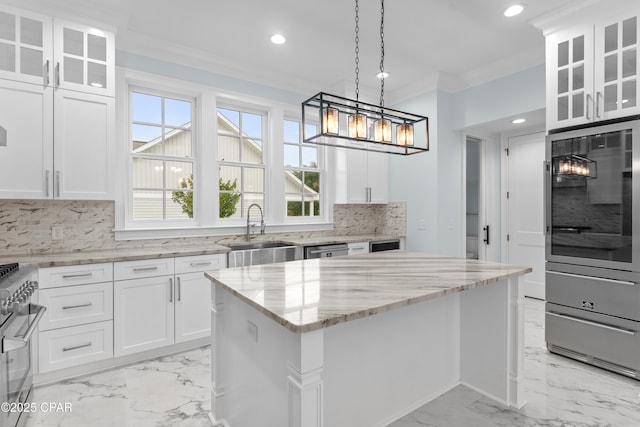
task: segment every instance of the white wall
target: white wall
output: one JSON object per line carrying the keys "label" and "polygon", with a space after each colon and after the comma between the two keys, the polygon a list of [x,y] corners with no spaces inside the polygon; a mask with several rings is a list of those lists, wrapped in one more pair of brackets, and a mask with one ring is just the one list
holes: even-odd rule
{"label": "white wall", "polygon": [[[430,152],[407,157],[395,156],[390,157],[390,200],[407,201],[407,249],[456,256],[464,256],[463,237],[464,224],[463,181],[463,150],[465,129],[520,114],[538,110],[545,107],[545,77],[544,64],[453,94],[438,90],[425,93],[394,106],[395,108],[429,116]],[[489,184],[496,195],[492,203],[494,216],[491,222],[495,224],[494,242],[499,245],[500,223],[500,134],[474,136],[487,137],[489,151],[495,159],[490,166],[496,179]],[[425,221],[425,230],[419,228],[419,221]],[[495,253],[499,258],[499,246]]]}

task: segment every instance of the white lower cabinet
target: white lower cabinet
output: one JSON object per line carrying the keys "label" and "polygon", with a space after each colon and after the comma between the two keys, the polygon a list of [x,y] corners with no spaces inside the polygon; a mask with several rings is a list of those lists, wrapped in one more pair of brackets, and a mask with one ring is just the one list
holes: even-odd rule
{"label": "white lower cabinet", "polygon": [[367,241],[365,242],[360,242],[348,243],[348,255],[353,255],[358,254],[369,253],[369,242]]}
{"label": "white lower cabinet", "polygon": [[211,335],[210,322],[210,315],[209,311],[211,295],[211,283],[209,279],[205,278],[202,272],[176,275],[175,327],[175,343],[187,341],[194,339],[207,337]]}
{"label": "white lower cabinet", "polygon": [[51,330],[39,333],[38,356],[39,373],[45,373],[60,369],[74,367],[81,364],[99,361],[113,357],[113,321],[107,321]]}
{"label": "white lower cabinet", "polygon": [[38,373],[43,373],[107,359],[113,358],[113,288],[111,263],[102,263],[74,266],[44,268],[39,270],[40,288],[38,292],[38,302],[47,309],[39,325],[38,342]]}
{"label": "white lower cabinet", "polygon": [[[38,292],[39,303],[48,307],[38,329],[38,375],[73,367],[74,375],[81,371],[78,366],[141,352],[211,337],[210,303],[211,299],[211,283],[204,276],[204,271],[226,268],[226,253],[172,258],[166,258],[45,268],[39,270],[40,288]],[[61,372],[52,372],[52,376],[60,376]]]}
{"label": "white lower cabinet", "polygon": [[[167,260],[150,260],[115,263],[114,267],[116,279],[125,266],[130,272],[152,275],[159,271],[176,273],[162,276],[115,281],[114,286],[114,350],[116,357],[210,336],[211,332],[209,319],[210,281],[204,277],[204,271],[226,267],[226,254],[211,255],[175,258],[175,264],[167,265]],[[163,268],[153,268],[163,264]],[[121,277],[131,277],[125,274]]]}
{"label": "white lower cabinet", "polygon": [[170,345],[174,343],[173,275],[147,278],[118,281],[114,282],[114,348],[115,356],[119,356]]}

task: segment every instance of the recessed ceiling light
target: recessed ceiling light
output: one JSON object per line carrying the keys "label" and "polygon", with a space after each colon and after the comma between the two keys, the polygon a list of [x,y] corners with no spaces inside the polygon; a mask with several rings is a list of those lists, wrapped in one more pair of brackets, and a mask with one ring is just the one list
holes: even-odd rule
{"label": "recessed ceiling light", "polygon": [[279,34],[275,34],[270,38],[271,42],[277,45],[280,45],[285,43],[286,42],[286,38],[283,35]]}
{"label": "recessed ceiling light", "polygon": [[515,124],[520,124],[526,122],[526,119],[522,118],[519,118],[512,120],[512,123]]}
{"label": "recessed ceiling light", "polygon": [[521,14],[524,10],[526,6],[525,4],[514,4],[516,5],[509,6],[502,14],[506,17],[513,17],[518,15]]}
{"label": "recessed ceiling light", "polygon": [[389,73],[385,71],[386,72],[380,72],[376,74],[376,77],[380,79],[389,77]]}

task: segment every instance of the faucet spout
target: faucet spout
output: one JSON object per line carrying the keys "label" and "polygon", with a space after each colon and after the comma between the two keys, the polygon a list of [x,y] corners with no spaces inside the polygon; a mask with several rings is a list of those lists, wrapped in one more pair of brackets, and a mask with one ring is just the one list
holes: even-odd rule
{"label": "faucet spout", "polygon": [[254,206],[258,208],[260,213],[261,219],[260,223],[261,225],[260,234],[264,236],[266,226],[264,220],[263,210],[262,209],[260,205],[256,203],[252,203],[249,207],[247,211],[247,222],[246,235],[247,241],[249,241],[251,237],[250,230],[251,225],[250,222],[250,214],[251,210]]}

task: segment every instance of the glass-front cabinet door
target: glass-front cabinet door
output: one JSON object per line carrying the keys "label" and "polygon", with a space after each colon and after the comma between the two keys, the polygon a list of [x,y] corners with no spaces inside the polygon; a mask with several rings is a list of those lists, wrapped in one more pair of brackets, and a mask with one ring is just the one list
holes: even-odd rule
{"label": "glass-front cabinet door", "polygon": [[640,176],[636,173],[638,165],[639,124],[638,120],[550,135],[548,141],[549,178],[547,184],[547,259],[552,261],[629,270],[633,267],[637,269],[640,262],[637,231],[640,224],[640,216],[635,212],[638,199]]}
{"label": "glass-front cabinet door", "polygon": [[638,46],[639,33],[638,16],[631,16],[601,25],[596,26],[595,56],[596,120],[603,120],[637,114],[640,110],[639,106],[640,86],[638,82],[638,64],[640,57]]}
{"label": "glass-front cabinet door", "polygon": [[592,100],[593,78],[593,26],[587,26],[573,30],[569,30],[556,33],[547,38],[547,53],[548,110],[547,115],[549,129],[571,126],[587,122],[593,119],[593,104]]}
{"label": "glass-front cabinet door", "polygon": [[110,96],[114,96],[114,34],[95,28],[56,20],[54,30],[56,45],[55,66],[56,86],[60,88]]}
{"label": "glass-front cabinet door", "polygon": [[0,6],[0,78],[48,86],[50,79],[52,48],[52,38],[51,34],[52,22],[51,18],[2,6]]}

